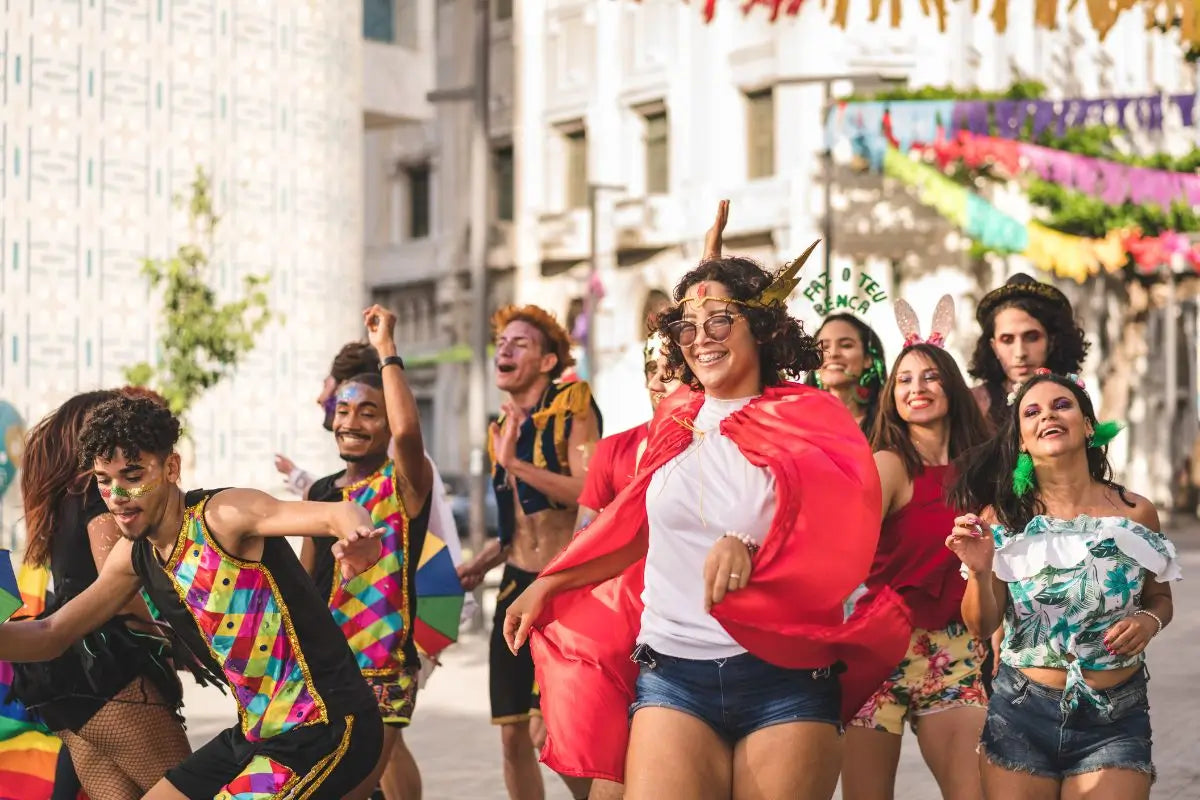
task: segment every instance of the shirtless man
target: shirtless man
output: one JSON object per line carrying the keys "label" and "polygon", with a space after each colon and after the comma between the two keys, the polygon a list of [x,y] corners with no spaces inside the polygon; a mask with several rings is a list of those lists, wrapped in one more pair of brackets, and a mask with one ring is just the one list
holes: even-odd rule
{"label": "shirtless man", "polygon": [[[527,644],[514,656],[502,638],[503,620],[508,604],[522,593],[544,567],[573,537],[577,503],[584,481],[586,454],[600,435],[601,416],[586,382],[555,383],[572,362],[566,330],[545,310],[533,305],[504,307],[492,319],[496,339],[495,384],[508,395],[499,422],[491,425],[490,436],[494,488],[500,513],[500,535],[458,569],[464,588],[471,591],[491,568],[504,564],[490,647],[490,692],[493,723],[501,727],[505,782],[511,800],[541,800],[545,793],[535,751],[544,740],[544,729],[530,729],[538,704],[532,657]],[[590,781],[563,777],[574,798],[586,798]]]}

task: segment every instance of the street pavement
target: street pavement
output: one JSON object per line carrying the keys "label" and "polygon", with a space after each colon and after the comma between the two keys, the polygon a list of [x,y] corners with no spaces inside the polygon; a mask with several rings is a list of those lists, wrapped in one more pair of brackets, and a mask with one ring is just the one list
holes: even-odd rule
{"label": "street pavement", "polygon": [[[419,696],[414,724],[404,735],[422,771],[425,800],[506,800],[501,767],[499,733],[489,722],[487,682],[487,636],[469,634],[442,655],[442,663]],[[1185,579],[1175,585],[1175,620],[1149,649],[1151,712],[1154,729],[1154,756],[1160,774],[1152,794],[1153,800],[1200,800],[1200,749],[1197,745],[1200,715],[1200,692],[1196,692],[1196,677],[1200,672],[1200,561],[1200,526],[1170,534],[1179,547]],[[203,689],[192,685],[185,692],[190,738],[194,748],[237,719],[233,703],[211,688]],[[938,800],[936,784],[923,765],[913,734],[906,732],[895,796],[896,800]],[[557,778],[543,767],[548,800],[570,800],[570,796]]]}

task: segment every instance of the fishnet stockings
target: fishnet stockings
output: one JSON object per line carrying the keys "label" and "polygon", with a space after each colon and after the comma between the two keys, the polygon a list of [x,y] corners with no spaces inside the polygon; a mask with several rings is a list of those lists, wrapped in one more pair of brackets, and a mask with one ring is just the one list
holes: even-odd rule
{"label": "fishnet stockings", "polygon": [[153,684],[141,676],[125,687],[77,732],[58,731],[68,749],[80,781],[88,796],[97,800],[138,800],[172,768],[190,755],[190,747],[182,727]]}

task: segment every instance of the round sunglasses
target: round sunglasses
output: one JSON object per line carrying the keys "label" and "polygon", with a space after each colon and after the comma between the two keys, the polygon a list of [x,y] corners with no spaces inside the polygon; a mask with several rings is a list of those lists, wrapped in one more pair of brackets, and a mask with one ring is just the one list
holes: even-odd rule
{"label": "round sunglasses", "polygon": [[[734,319],[743,315],[726,312],[712,315],[705,320],[702,325],[707,337],[715,342],[724,342],[731,335]],[[669,324],[668,329],[669,335],[674,343],[681,347],[691,346],[695,341],[699,327],[696,323],[685,320],[680,320]]]}

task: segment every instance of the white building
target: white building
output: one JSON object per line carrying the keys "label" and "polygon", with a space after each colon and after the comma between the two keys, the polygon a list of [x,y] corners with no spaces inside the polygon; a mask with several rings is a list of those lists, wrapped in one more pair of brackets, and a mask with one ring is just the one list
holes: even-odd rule
{"label": "white building", "polygon": [[[221,291],[234,289],[243,273],[270,274],[270,306],[285,318],[268,329],[237,375],[211,391],[188,417],[194,452],[190,479],[199,485],[279,485],[271,454],[282,451],[315,470],[339,464],[313,402],[332,355],[345,340],[361,335],[359,313],[367,296],[363,289],[362,129],[422,111],[424,61],[365,46],[367,58],[393,62],[370,69],[364,85],[363,6],[343,0],[259,0],[255,2],[106,0],[102,2],[8,3],[0,14],[3,99],[0,120],[0,397],[15,405],[29,425],[76,391],[123,384],[122,367],[154,356],[157,314],[140,271],[142,259],[169,257],[187,237],[186,217],[171,198],[185,192],[198,165],[212,176],[220,225],[214,262]],[[384,74],[407,74],[416,80],[371,80]],[[16,491],[7,497],[11,529]]]}
{"label": "white building", "polygon": [[[596,388],[609,433],[641,422],[650,411],[641,391],[640,341],[646,314],[697,260],[718,199],[732,199],[725,251],[751,256],[774,268],[823,235],[823,76],[859,75],[861,81],[835,81],[834,93],[878,88],[878,77],[920,85],[1001,90],[1020,79],[1046,82],[1053,96],[1130,95],[1194,90],[1194,72],[1170,37],[1145,30],[1140,16],[1126,15],[1101,45],[1081,8],[1061,15],[1058,32],[1035,31],[1030,0],[1009,4],[1009,34],[998,37],[987,14],[970,15],[969,4],[949,3],[946,33],[912,7],[898,29],[867,19],[868,3],[853,3],[847,30],[832,27],[819,3],[806,3],[800,16],[769,23],[766,10],[740,14],[739,3],[723,0],[711,25],[702,22],[698,5],[674,0],[526,0],[492,3],[491,99],[493,156],[492,305],[511,299],[542,305],[571,321],[582,307],[591,255],[589,185],[595,185],[598,275],[605,294],[598,312]],[[466,340],[469,102],[438,102],[432,122],[367,133],[367,282],[409,320],[407,351],[441,363],[415,370],[431,449],[448,474],[465,469],[466,372],[461,345]],[[981,271],[967,258],[965,238],[894,185],[880,202],[881,178],[836,167],[832,200],[835,292],[868,273],[892,298],[900,291],[926,319],[941,292],[976,298],[1011,271],[1031,268],[1017,257]],[[445,90],[472,85],[473,1],[424,2],[414,29],[421,36],[433,15],[435,88]],[[866,313],[892,354],[901,346],[888,301]],[[976,336],[970,302],[959,308],[960,332],[950,346],[964,363]],[[799,292],[792,308],[814,327],[820,315]],[[822,271],[823,246],[813,255],[805,274],[809,281]]]}

